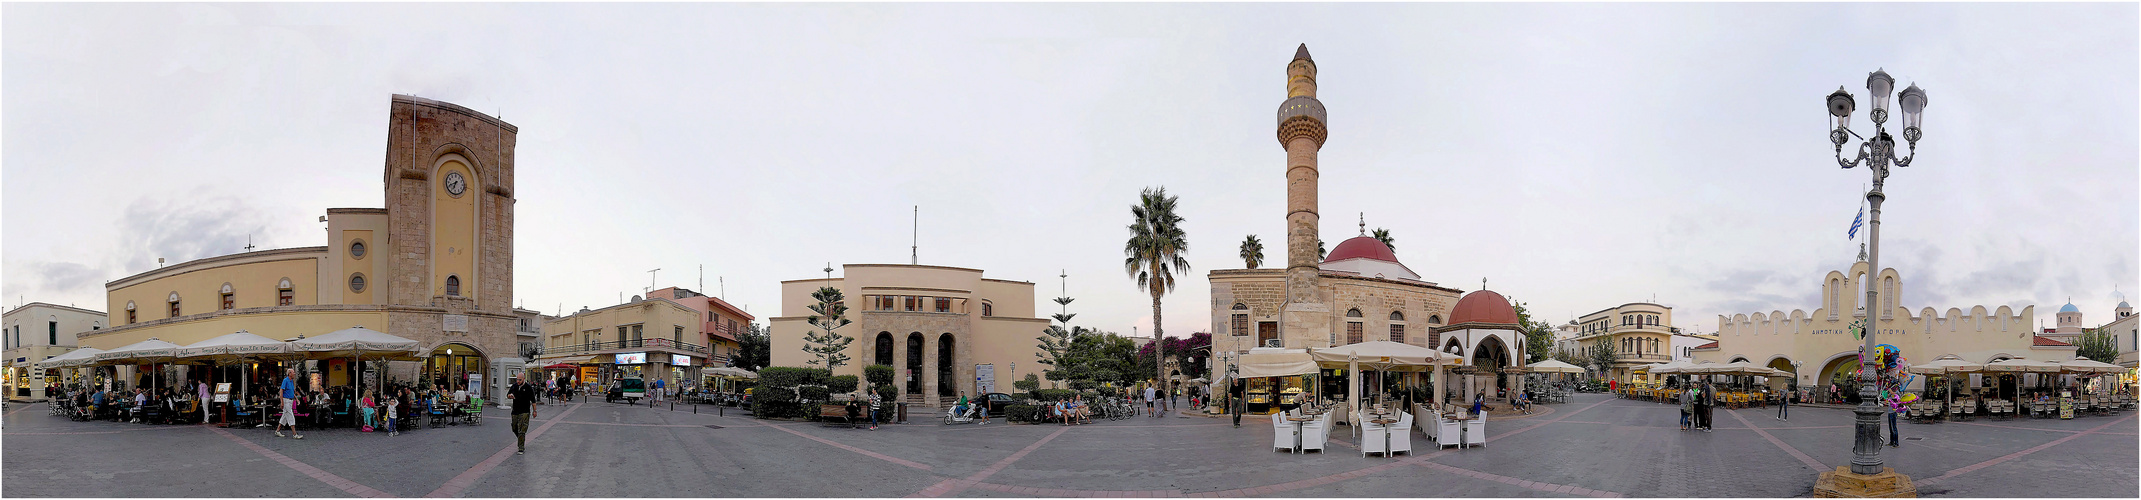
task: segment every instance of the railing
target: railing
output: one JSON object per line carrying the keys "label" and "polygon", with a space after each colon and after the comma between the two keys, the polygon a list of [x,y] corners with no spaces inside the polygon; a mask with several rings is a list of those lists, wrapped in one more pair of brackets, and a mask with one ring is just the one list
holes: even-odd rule
{"label": "railing", "polygon": [[1663,362],[1672,360],[1671,356],[1663,354],[1642,354],[1620,353],[1616,355],[1616,360],[1633,360],[1658,361]]}
{"label": "railing", "polygon": [[545,347],[542,351],[543,355],[587,353],[615,350],[653,348],[685,351],[708,355],[712,355],[709,346],[678,342],[664,338],[604,341],[585,344]]}

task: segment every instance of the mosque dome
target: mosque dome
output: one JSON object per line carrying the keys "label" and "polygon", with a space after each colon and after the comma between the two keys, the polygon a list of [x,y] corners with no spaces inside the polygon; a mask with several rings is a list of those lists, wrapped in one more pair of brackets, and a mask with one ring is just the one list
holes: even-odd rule
{"label": "mosque dome", "polygon": [[2069,302],[2058,311],[2062,313],[2073,312],[2079,312],[2078,308]]}
{"label": "mosque dome", "polygon": [[1379,240],[1368,236],[1358,236],[1344,241],[1329,253],[1323,262],[1330,263],[1356,258],[1361,258],[1394,263],[1398,262],[1393,251]]}
{"label": "mosque dome", "polygon": [[1509,301],[1501,295],[1490,290],[1479,290],[1464,295],[1452,309],[1448,323],[1453,325],[1471,322],[1518,325],[1518,317]]}

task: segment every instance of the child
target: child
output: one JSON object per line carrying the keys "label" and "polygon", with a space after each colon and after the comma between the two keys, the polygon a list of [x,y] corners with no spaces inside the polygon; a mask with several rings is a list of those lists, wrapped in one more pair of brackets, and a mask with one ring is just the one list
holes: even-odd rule
{"label": "child", "polygon": [[398,436],[397,424],[398,410],[398,398],[389,395],[385,405],[385,421],[387,430],[390,436]]}
{"label": "child", "polygon": [[367,391],[360,402],[362,421],[362,432],[374,432],[373,426],[376,406],[374,398],[374,391]]}

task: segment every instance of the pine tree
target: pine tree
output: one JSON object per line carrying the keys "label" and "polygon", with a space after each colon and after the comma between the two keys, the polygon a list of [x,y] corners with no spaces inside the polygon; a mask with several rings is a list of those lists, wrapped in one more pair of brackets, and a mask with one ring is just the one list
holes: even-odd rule
{"label": "pine tree", "polygon": [[812,366],[822,365],[829,372],[846,364],[850,357],[843,352],[855,338],[838,334],[836,330],[852,322],[844,317],[847,308],[844,304],[844,295],[838,288],[822,287],[811,295],[818,303],[808,307],[814,314],[806,319],[815,329],[806,334],[802,350],[820,358],[806,362]]}

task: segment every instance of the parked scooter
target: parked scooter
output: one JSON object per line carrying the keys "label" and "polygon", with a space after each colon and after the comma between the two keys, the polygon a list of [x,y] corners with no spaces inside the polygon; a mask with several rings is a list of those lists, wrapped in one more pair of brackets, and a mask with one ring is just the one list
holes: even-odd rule
{"label": "parked scooter", "polygon": [[979,416],[982,408],[981,404],[968,404],[967,411],[963,414],[959,413],[956,406],[948,409],[943,419],[944,425],[950,425],[958,423],[967,423],[979,420],[986,424],[986,420],[981,420]]}

